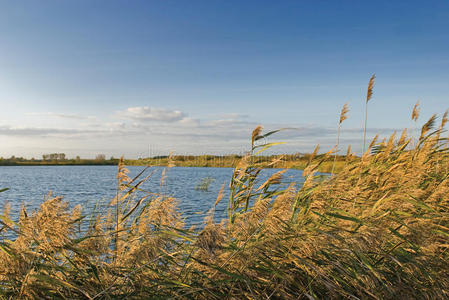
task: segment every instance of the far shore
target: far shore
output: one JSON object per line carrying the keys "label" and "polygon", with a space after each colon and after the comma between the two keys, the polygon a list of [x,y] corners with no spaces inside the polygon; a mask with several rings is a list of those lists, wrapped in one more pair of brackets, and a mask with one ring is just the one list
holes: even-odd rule
{"label": "far shore", "polygon": [[[132,166],[164,166],[193,167],[208,167],[231,168],[235,168],[242,157],[241,155],[228,155],[224,156],[208,155],[195,156],[191,155],[187,156],[176,155],[171,157],[167,156],[161,156],[149,158],[129,159],[125,160],[126,164]],[[117,165],[119,160],[115,158],[107,159],[76,159],[46,160],[26,159],[13,157],[6,159],[0,159],[0,166],[83,166],[90,165],[94,166],[109,165]],[[272,168],[289,168],[303,170],[308,164],[310,154],[284,154],[280,155],[260,156],[256,158],[258,162],[268,162],[273,161]],[[320,164],[318,171],[323,172],[330,172],[333,165],[333,157]],[[343,167],[346,157],[344,156],[337,156],[334,171],[338,172]]]}

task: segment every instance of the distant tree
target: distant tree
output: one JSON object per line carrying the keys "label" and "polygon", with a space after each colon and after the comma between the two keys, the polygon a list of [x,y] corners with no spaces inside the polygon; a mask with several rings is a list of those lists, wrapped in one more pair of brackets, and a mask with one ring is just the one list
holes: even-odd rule
{"label": "distant tree", "polygon": [[76,161],[80,161],[80,159],[81,161],[80,156],[76,156],[76,159],[75,157]]}
{"label": "distant tree", "polygon": [[43,154],[42,156],[42,160],[45,161],[49,161],[47,160],[54,161],[61,161],[66,160],[66,154],[64,153],[53,153],[49,154]]}
{"label": "distant tree", "polygon": [[105,159],[105,155],[103,154],[98,154],[95,159],[99,161],[104,161]]}

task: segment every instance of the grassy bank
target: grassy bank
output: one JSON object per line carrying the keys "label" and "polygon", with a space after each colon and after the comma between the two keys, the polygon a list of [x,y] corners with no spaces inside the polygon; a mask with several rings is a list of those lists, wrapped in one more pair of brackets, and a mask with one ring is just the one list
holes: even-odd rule
{"label": "grassy bank", "polygon": [[[174,155],[172,156],[164,156],[153,158],[149,158],[134,160],[127,160],[124,162],[128,165],[141,166],[168,166],[170,164],[181,167],[216,167],[235,168],[244,156],[233,155],[219,156],[210,155],[194,156],[186,156]],[[282,155],[274,155],[253,157],[254,162],[265,166],[269,168],[290,168],[303,170],[307,165],[310,158],[311,154],[299,155],[294,155],[284,154]],[[330,173],[334,164],[334,158],[327,157],[327,159],[321,163],[318,169],[319,172],[323,172]],[[335,163],[335,171],[341,170],[347,157],[345,156],[337,156],[337,159]],[[322,157],[324,155],[319,155],[318,158]]]}
{"label": "grassy bank", "polygon": [[[415,143],[404,133],[381,142],[373,141],[359,160],[348,155],[337,175],[325,178],[314,175],[321,165],[332,158],[331,153],[318,157],[310,156],[305,166],[305,184],[299,191],[292,185],[284,189],[274,184],[282,181],[282,170],[264,182],[258,181],[260,170],[280,162],[261,159],[256,153],[264,146],[254,146],[253,151],[238,161],[228,186],[230,197],[225,200],[221,191],[216,200],[211,198],[211,209],[205,218],[203,228],[185,228],[174,198],[149,192],[141,198],[134,196],[145,180],[155,180],[144,172],[135,178],[129,178],[123,161],[119,162],[117,178],[117,194],[108,207],[85,213],[81,206],[70,210],[60,197],[49,199],[35,212],[22,211],[18,221],[14,222],[6,210],[0,218],[1,232],[14,232],[17,238],[10,240],[2,238],[0,244],[0,294],[2,298],[103,299],[123,299],[134,298],[157,299],[313,299],[340,298],[367,299],[444,299],[449,297],[449,158],[448,138],[442,136],[447,116],[438,125],[434,117],[424,124],[419,138]],[[219,223],[214,221],[214,209],[219,201],[228,201],[227,219]],[[88,231],[80,232],[81,221],[89,224]],[[252,140],[262,135],[259,128],[253,135]]]}

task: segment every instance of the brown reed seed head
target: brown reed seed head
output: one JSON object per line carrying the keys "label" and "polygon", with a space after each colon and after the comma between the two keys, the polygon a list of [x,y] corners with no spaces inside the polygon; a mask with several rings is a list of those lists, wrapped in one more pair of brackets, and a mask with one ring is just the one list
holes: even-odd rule
{"label": "brown reed seed head", "polygon": [[436,114],[433,114],[430,119],[424,124],[421,130],[421,134],[420,138],[424,137],[429,130],[434,127],[435,122],[436,118]]}
{"label": "brown reed seed head", "polygon": [[270,176],[260,187],[255,190],[258,191],[259,191],[268,186],[272,184],[278,184],[282,183],[282,176],[287,170],[288,169],[284,169],[282,170],[277,172]]}
{"label": "brown reed seed head", "polygon": [[376,143],[379,136],[379,134],[376,134],[376,135],[372,140],[368,147],[368,149],[371,149]]}
{"label": "brown reed seed head", "polygon": [[224,195],[224,192],[225,184],[223,184],[220,189],[219,194],[218,192],[217,198],[215,202],[214,206],[215,208],[222,199]]}
{"label": "brown reed seed head", "polygon": [[339,124],[343,124],[341,123],[348,118],[347,113],[349,112],[348,103],[345,103],[341,111],[339,122]]}
{"label": "brown reed seed head", "polygon": [[126,167],[125,163],[124,162],[124,157],[122,156],[119,161],[118,166],[118,170],[116,178],[118,179],[118,185],[120,189],[121,190],[127,189],[126,188],[126,186],[131,180],[127,174],[129,173],[129,171]]}
{"label": "brown reed seed head", "polygon": [[366,104],[372,97],[374,84],[375,82],[375,74],[373,74],[369,81],[369,83],[367,93]]}
{"label": "brown reed seed head", "polygon": [[352,155],[351,145],[348,145],[346,156],[348,156]]}
{"label": "brown reed seed head", "polygon": [[309,159],[309,165],[315,157],[318,152],[320,146],[321,145],[317,144],[314,150]]}
{"label": "brown reed seed head", "polygon": [[418,120],[420,109],[420,108],[419,104],[420,106],[419,99],[414,106],[413,108],[412,115],[411,119],[416,122]]}
{"label": "brown reed seed head", "polygon": [[446,124],[448,121],[448,116],[449,110],[446,110],[444,114],[443,115],[441,122],[440,129],[443,129]]}
{"label": "brown reed seed head", "polygon": [[255,142],[257,137],[260,136],[261,131],[262,133],[263,126],[261,125],[259,125],[253,130],[252,135],[252,147],[254,147],[254,142]]}

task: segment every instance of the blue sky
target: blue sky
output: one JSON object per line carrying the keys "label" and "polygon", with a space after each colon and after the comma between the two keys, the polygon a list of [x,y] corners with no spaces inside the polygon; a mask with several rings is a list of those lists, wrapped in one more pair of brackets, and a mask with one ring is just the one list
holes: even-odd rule
{"label": "blue sky", "polygon": [[178,153],[220,153],[239,152],[247,149],[250,132],[258,124],[264,125],[267,130],[286,126],[298,128],[277,137],[289,143],[278,151],[295,152],[310,152],[316,143],[321,143],[323,151],[335,144],[335,129],[340,109],[345,102],[349,102],[350,116],[343,125],[342,140],[344,146],[351,144],[356,151],[360,149],[360,143],[366,87],[371,74],[376,73],[377,79],[373,98],[369,103],[368,132],[371,138],[377,131],[385,135],[405,127],[417,127],[410,120],[410,109],[419,98],[421,105],[421,124],[434,113],[440,113],[449,108],[449,1],[110,1],[0,1],[0,156],[40,157],[45,152],[64,152],[71,156],[92,157],[99,153],[117,156],[137,157],[147,155],[149,143],[153,154],[161,154],[173,150]]}

